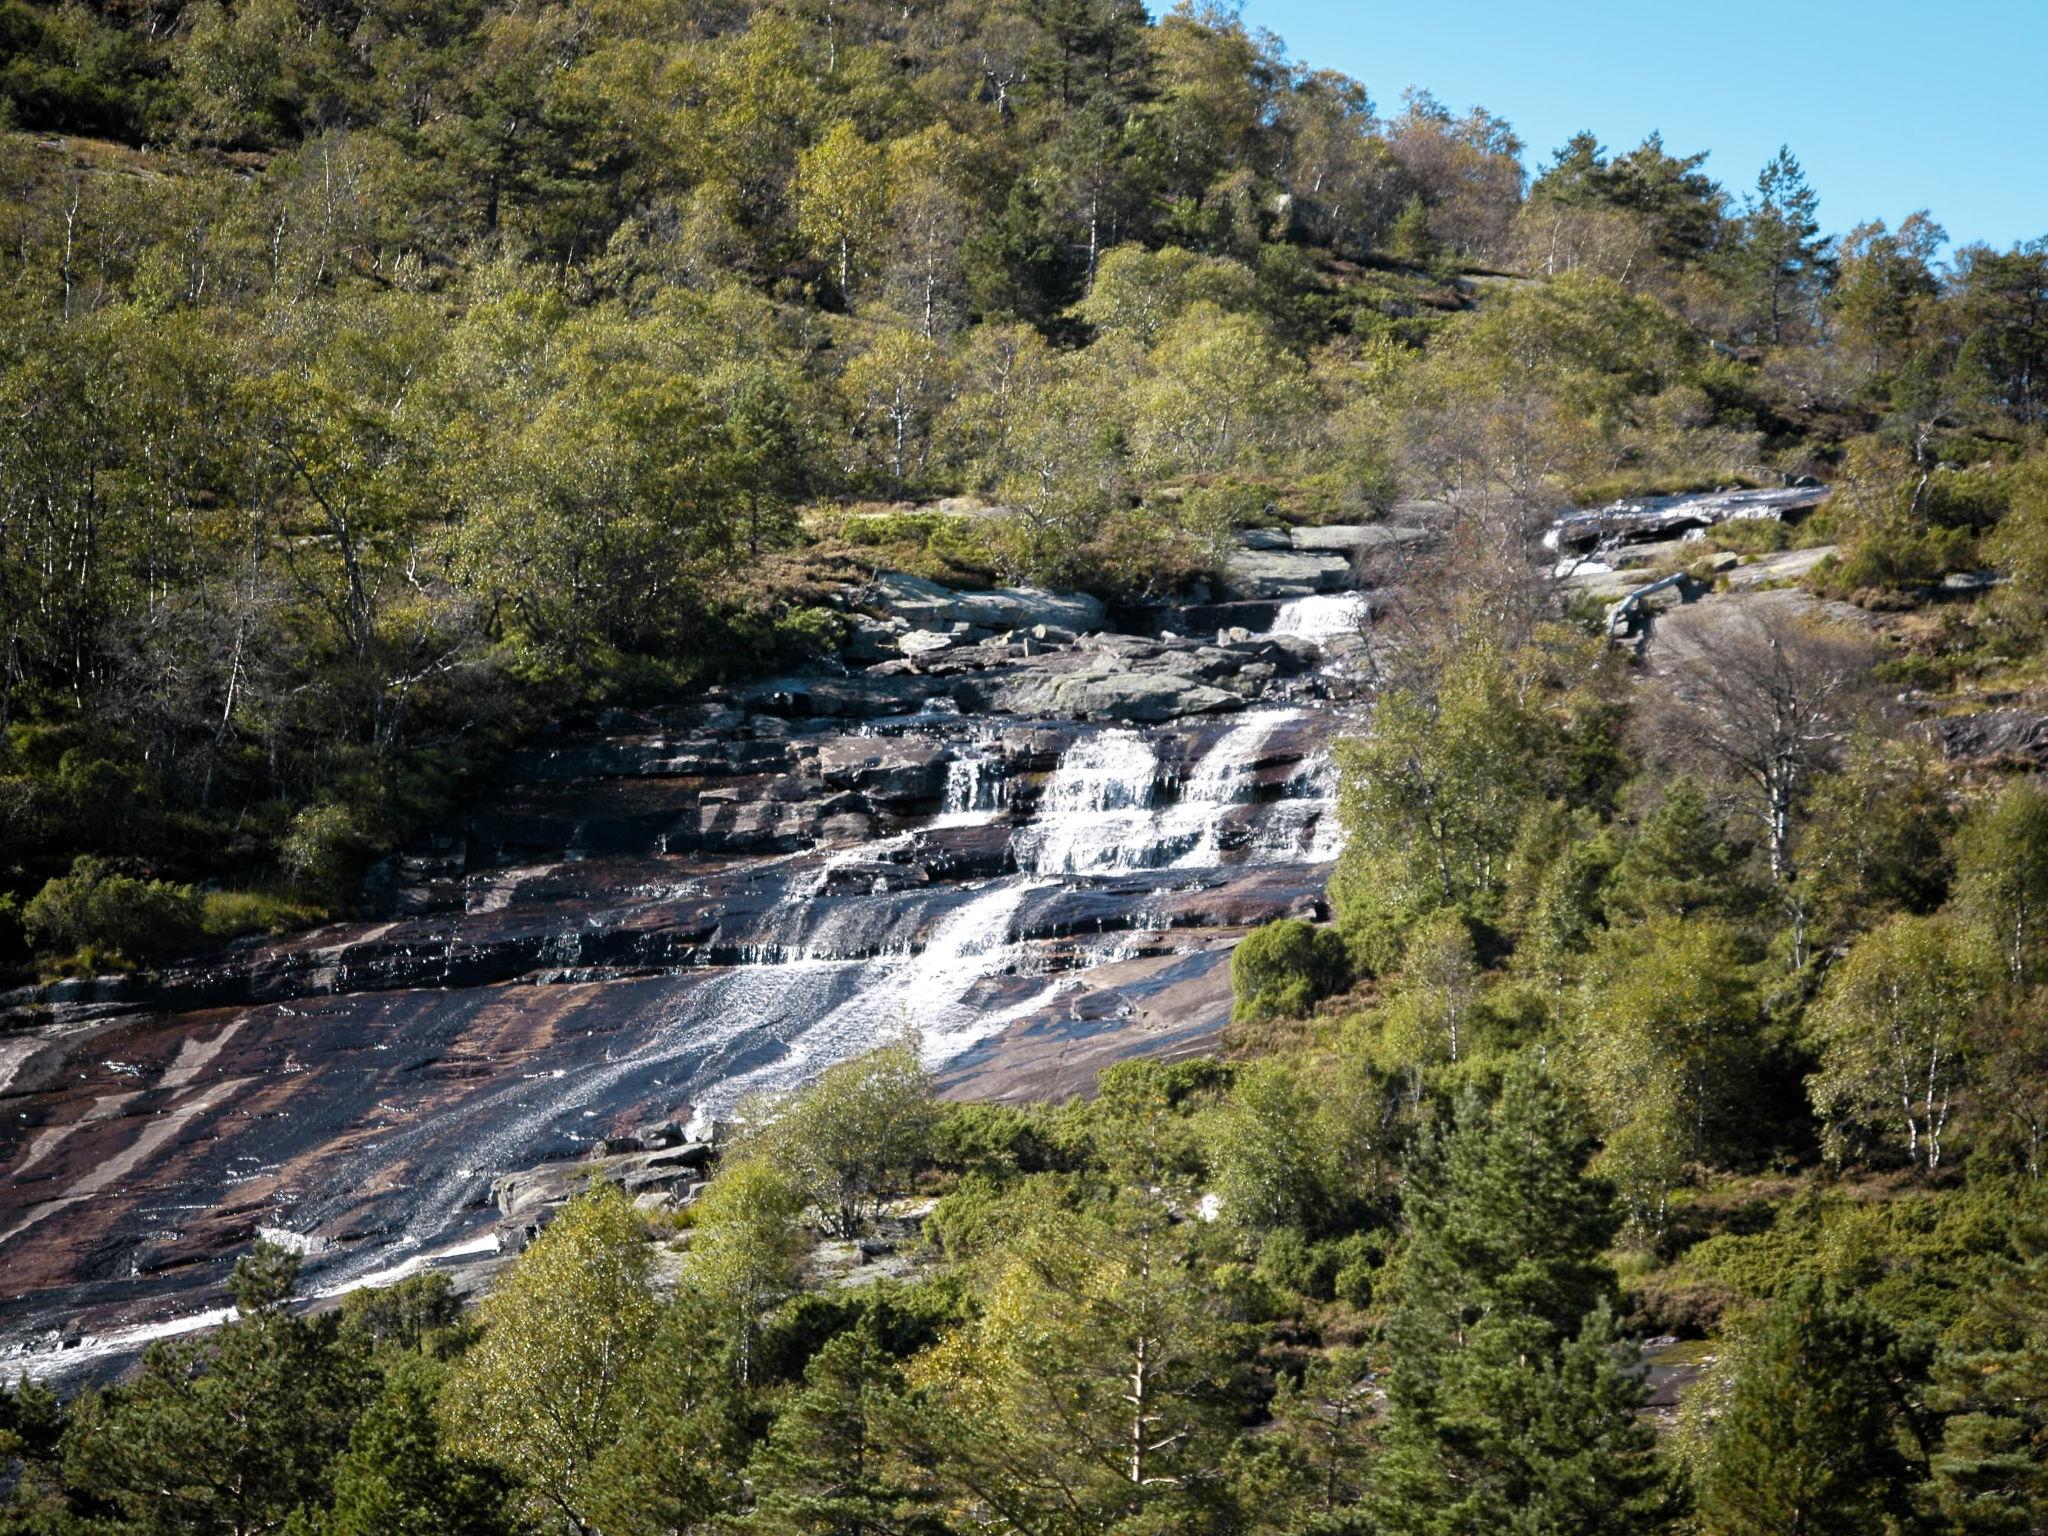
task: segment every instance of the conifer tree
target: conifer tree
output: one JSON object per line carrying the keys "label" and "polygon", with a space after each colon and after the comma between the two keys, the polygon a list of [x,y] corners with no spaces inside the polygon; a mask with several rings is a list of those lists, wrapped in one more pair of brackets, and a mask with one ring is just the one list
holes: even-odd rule
{"label": "conifer tree", "polygon": [[602,1452],[590,1479],[589,1505],[595,1525],[605,1536],[656,1536],[705,1529],[740,1506],[747,1441],[746,1404],[736,1382],[727,1335],[711,1299],[685,1285],[663,1310],[620,1393],[632,1406],[617,1438]]}
{"label": "conifer tree", "polygon": [[747,1470],[756,1503],[740,1527],[751,1536],[917,1536],[945,1529],[930,1506],[933,1494],[894,1453],[894,1421],[901,1417],[902,1370],[882,1346],[871,1312],[854,1329],[829,1341],[809,1362],[802,1388],[786,1401]]}
{"label": "conifer tree", "polygon": [[2020,1230],[1997,1278],[1951,1333],[1961,1337],[1937,1360],[1930,1406],[1946,1416],[1930,1468],[1941,1509],[1959,1528],[1988,1536],[2034,1536],[2048,1527],[2048,1229],[2035,1225]]}
{"label": "conifer tree", "polygon": [[274,1530],[298,1507],[327,1502],[331,1463],[347,1442],[351,1424],[372,1384],[360,1361],[335,1346],[333,1318],[307,1319],[294,1315],[290,1305],[299,1265],[295,1254],[261,1243],[237,1265],[229,1285],[238,1315],[210,1341],[151,1346],[137,1381],[80,1404],[65,1440],[66,1480],[107,1501],[134,1530],[190,1530],[248,1536]]}
{"label": "conifer tree", "polygon": [[347,1449],[334,1464],[332,1505],[328,1508],[302,1507],[287,1527],[288,1536],[495,1536],[509,1530],[504,1479],[495,1470],[449,1452],[433,1406],[446,1368],[433,1361],[409,1358],[389,1364],[383,1389],[354,1424]]}
{"label": "conifer tree", "polygon": [[1710,1536],[1865,1536],[1905,1509],[1909,1470],[1896,1442],[1894,1397],[1883,1364],[1895,1341],[1890,1331],[1866,1305],[1833,1295],[1823,1280],[1808,1274],[1793,1281],[1780,1296],[1743,1352],[1721,1419],[1715,1426],[1699,1492],[1700,1527]]}
{"label": "conifer tree", "polygon": [[1776,345],[1812,318],[1833,272],[1833,237],[1823,236],[1817,214],[1818,198],[1788,146],[1783,146],[1761,172],[1743,220],[1741,240],[1735,251],[1733,271],[1760,337]]}
{"label": "conifer tree", "polygon": [[1459,1536],[1505,1529],[1563,1536],[1582,1531],[1649,1532],[1659,1528],[1669,1504],[1650,1429],[1640,1422],[1641,1384],[1623,1367],[1608,1306],[1614,1277],[1597,1258],[1614,1228],[1609,1192],[1581,1173],[1592,1147],[1554,1081],[1539,1063],[1525,1059],[1511,1068],[1496,1107],[1468,1097],[1449,1136],[1422,1149],[1403,1194],[1409,1244],[1400,1264],[1389,1342],[1387,1451],[1375,1467],[1368,1502],[1380,1529],[1423,1536]]}

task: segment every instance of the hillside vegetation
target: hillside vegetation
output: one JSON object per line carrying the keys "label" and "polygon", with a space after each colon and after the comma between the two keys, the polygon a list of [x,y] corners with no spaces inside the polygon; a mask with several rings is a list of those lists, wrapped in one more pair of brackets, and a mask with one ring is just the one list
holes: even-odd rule
{"label": "hillside vegetation", "polygon": [[[66,1404],[31,1386],[0,1396],[6,1529],[37,1533],[1025,1536],[1606,1536],[2048,1532],[2048,800],[2035,736],[1952,730],[1990,704],[2038,726],[2048,685],[2048,246],[1952,249],[1928,215],[1829,236],[1789,151],[1736,194],[1656,139],[1619,153],[1582,134],[1527,176],[1509,125],[1411,92],[1396,112],[1219,11],[1080,0],[790,5],[51,7],[5,3],[0,477],[0,941],[22,970],[152,962],[243,928],[295,923],[345,905],[359,872],[536,720],[830,648],[829,584],[877,565],[1158,597],[1211,574],[1241,525],[1370,518],[1422,499],[1441,544],[1371,577],[1398,590],[1373,635],[1374,729],[1344,749],[1346,844],[1324,925],[1276,924],[1237,952],[1238,1011],[1217,1060],[1114,1067],[1092,1100],[1030,1109],[942,1105],[905,1041],[752,1111],[696,1205],[648,1213],[602,1183],[572,1203],[470,1311],[429,1275],[309,1315],[292,1307],[293,1260],[262,1246],[236,1272],[237,1322]],[[1573,501],[1809,475],[1833,491],[1808,525],[1727,524],[1698,546],[1698,575],[1794,539],[1833,548],[1795,591],[1712,591],[1629,655],[1548,577],[1536,538]],[[901,1258],[879,1279],[840,1244],[882,1237]]]}
{"label": "hillside vegetation", "polygon": [[[1941,250],[1931,219],[1825,239],[1789,154],[1737,197],[1655,139],[1622,154],[1577,137],[1527,185],[1509,125],[1411,91],[1396,112],[1219,11],[1181,9],[1151,24],[1134,0],[933,5],[320,5],[50,6],[9,0],[0,81],[0,377],[9,429],[0,445],[0,875],[21,909],[84,853],[112,877],[201,887],[168,922],[119,920],[137,899],[116,891],[103,921],[0,918],[0,945],[16,963],[145,964],[190,943],[343,906],[356,875],[524,727],[593,701],[686,684],[830,643],[817,581],[879,565],[1155,594],[1201,576],[1236,523],[1366,516],[1403,493],[1537,513],[1558,498],[1852,470],[1859,541],[1845,581],[1923,581],[1974,559],[2044,414],[2043,251]],[[950,494],[1008,508],[994,521],[906,509]]]}

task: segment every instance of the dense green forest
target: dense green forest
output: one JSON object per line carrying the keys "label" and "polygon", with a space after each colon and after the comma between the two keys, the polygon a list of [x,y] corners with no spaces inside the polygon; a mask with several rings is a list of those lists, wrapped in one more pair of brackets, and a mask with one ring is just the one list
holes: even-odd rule
{"label": "dense green forest", "polygon": [[[1410,92],[1397,110],[1215,9],[1147,17],[1134,0],[720,3],[3,4],[0,53],[0,963],[24,975],[129,964],[342,909],[359,874],[536,721],[820,652],[834,642],[831,582],[872,567],[1085,586],[1127,602],[1188,589],[1248,523],[1362,520],[1421,497],[1449,532],[1378,626],[1374,732],[1346,748],[1346,849],[1325,926],[1274,924],[1236,953],[1237,1015],[1218,1060],[1111,1069],[1094,1100],[1028,1110],[940,1104],[907,1045],[835,1069],[729,1149],[699,1204],[653,1222],[605,1186],[570,1205],[474,1310],[432,1275],[301,1313],[289,1256],[261,1247],[236,1274],[237,1322],[68,1403],[28,1385],[0,1397],[6,1529],[38,1533],[641,1533],[1399,1536],[2048,1532],[2048,796],[2023,762],[1947,762],[1925,719],[2048,689],[2048,245],[1953,249],[1928,215],[1830,234],[1789,151],[1731,192],[1692,150],[1574,138],[1529,173],[1509,124]],[[1726,524],[1701,555],[1803,539],[1836,547],[1804,580],[1872,618],[1852,635],[1783,621],[1736,632],[1678,677],[1639,669],[1545,578],[1534,542],[1558,507],[1647,490],[1778,483],[1810,473],[1834,488],[1810,525]],[[933,1198],[914,1272],[859,1288],[805,1283],[817,1242],[855,1240]],[[1639,1362],[1649,1359],[1697,1383],[1653,1412]]]}

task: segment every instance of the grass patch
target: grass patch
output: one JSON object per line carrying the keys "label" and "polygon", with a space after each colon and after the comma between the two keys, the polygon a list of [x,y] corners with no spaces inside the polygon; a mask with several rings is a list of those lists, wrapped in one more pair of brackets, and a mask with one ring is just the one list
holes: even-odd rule
{"label": "grass patch", "polygon": [[324,906],[301,893],[281,887],[202,892],[201,925],[206,938],[216,944],[254,933],[263,933],[273,937],[323,922],[332,915]]}

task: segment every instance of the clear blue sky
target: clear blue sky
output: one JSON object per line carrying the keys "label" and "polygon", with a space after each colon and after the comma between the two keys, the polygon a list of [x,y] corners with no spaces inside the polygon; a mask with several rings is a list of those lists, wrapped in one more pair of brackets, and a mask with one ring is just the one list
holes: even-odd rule
{"label": "clear blue sky", "polygon": [[1396,113],[1404,86],[1424,86],[1456,112],[1478,103],[1509,120],[1526,143],[1532,173],[1574,130],[1591,128],[1611,150],[1631,147],[1656,128],[1673,154],[1712,150],[1706,169],[1739,196],[1781,142],[1790,144],[1821,199],[1821,218],[1836,233],[1873,216],[1891,221],[1926,206],[1958,244],[1981,240],[2000,246],[2048,235],[2048,0],[1720,0],[1694,5],[1665,0],[1477,0],[1346,3],[1342,0],[1243,0],[1244,23],[1280,34],[1295,60],[1339,69],[1365,82],[1382,114]]}

